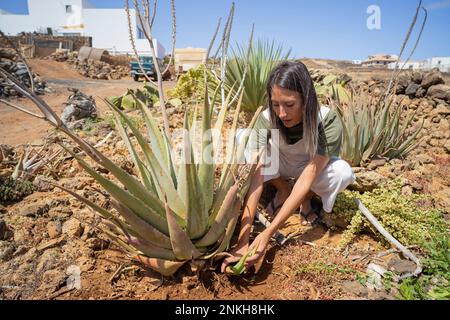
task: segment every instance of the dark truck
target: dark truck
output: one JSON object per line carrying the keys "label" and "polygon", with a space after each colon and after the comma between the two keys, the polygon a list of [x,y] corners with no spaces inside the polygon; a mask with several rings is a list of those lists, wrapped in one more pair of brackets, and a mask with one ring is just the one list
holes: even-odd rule
{"label": "dark truck", "polygon": [[[157,80],[157,75],[154,63],[152,57],[144,56],[140,56],[142,57],[139,57],[141,64],[146,74],[155,81]],[[131,75],[135,81],[139,81],[140,77],[143,77],[144,75],[137,61],[133,61],[130,63],[131,71]],[[157,60],[161,71],[162,73],[162,62],[158,59]]]}

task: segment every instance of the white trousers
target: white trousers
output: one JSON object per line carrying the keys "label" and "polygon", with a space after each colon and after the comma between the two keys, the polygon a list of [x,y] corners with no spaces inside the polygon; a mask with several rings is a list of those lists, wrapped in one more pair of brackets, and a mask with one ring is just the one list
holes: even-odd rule
{"label": "white trousers", "polygon": [[[323,204],[323,211],[330,213],[332,210],[338,193],[346,189],[346,187],[354,182],[356,178],[351,166],[345,161],[339,158],[331,158],[331,160],[321,173],[315,180],[312,185],[311,190],[319,196],[320,196]],[[264,171],[263,169],[264,181],[265,182],[281,177],[287,179],[296,179],[300,176],[307,164],[292,166],[292,163],[288,164],[289,161],[283,161],[281,157],[279,165],[279,172],[276,174],[272,174],[264,175]]]}

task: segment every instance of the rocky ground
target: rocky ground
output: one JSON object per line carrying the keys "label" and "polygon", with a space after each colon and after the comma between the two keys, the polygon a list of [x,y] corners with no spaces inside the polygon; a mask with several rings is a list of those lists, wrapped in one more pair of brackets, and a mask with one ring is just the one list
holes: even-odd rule
{"label": "rocky ground", "polygon": [[93,79],[106,80],[117,80],[130,77],[130,69],[129,65],[130,59],[122,59],[114,57],[110,57],[104,58],[108,61],[96,61],[89,59],[82,61],[78,60],[78,52],[74,51],[70,52],[66,50],[58,50],[50,56],[48,58],[58,62],[63,62],[68,64],[74,68],[81,76]]}
{"label": "rocky ground", "polygon": [[[0,299],[376,299],[395,299],[398,293],[395,288],[381,288],[372,291],[359,282],[368,265],[384,248],[369,235],[363,235],[343,253],[336,250],[342,234],[342,228],[330,229],[321,225],[314,228],[300,226],[298,216],[291,217],[282,231],[290,239],[282,248],[273,242],[260,272],[256,275],[251,273],[238,278],[228,277],[218,272],[219,263],[213,263],[199,272],[186,265],[171,278],[164,278],[141,266],[131,264],[117,248],[110,244],[98,228],[100,220],[93,212],[64,192],[54,187],[49,181],[77,191],[105,208],[109,208],[109,200],[96,183],[73,160],[62,154],[47,168],[40,172],[33,182],[36,191],[18,203],[6,203],[0,214]],[[425,119],[420,144],[404,159],[378,159],[355,169],[358,179],[353,189],[369,190],[389,180],[401,177],[403,182],[402,190],[405,194],[422,193],[430,195],[434,201],[434,206],[444,211],[447,218],[450,211],[449,166],[449,125],[450,107],[445,97],[428,95],[429,88],[424,96],[416,97],[417,93],[405,96],[406,89],[412,81],[410,77],[404,93],[399,92],[402,105],[415,112],[417,120]],[[107,120],[96,123],[84,122],[78,134],[94,144],[101,141],[112,131],[110,138],[98,148],[130,173],[134,169],[127,156],[126,148]],[[7,135],[1,135],[2,143],[14,146],[0,148],[0,176],[11,174],[21,150]],[[396,254],[383,256],[381,263],[393,270],[406,270],[414,268]],[[25,137],[37,147],[46,145],[48,153],[54,152],[59,148],[53,144],[45,144],[47,138],[42,131]],[[171,110],[171,122],[177,126],[182,122],[182,114],[176,110]],[[366,85],[374,88],[383,85],[369,76]],[[45,98],[54,99],[55,92]],[[255,226],[255,232],[261,230],[259,226]],[[94,166],[101,173],[101,167]]]}

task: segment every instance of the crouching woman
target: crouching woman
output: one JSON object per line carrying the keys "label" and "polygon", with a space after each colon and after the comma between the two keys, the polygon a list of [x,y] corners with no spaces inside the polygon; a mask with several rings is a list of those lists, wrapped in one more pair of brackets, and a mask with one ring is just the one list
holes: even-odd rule
{"label": "crouching woman", "polygon": [[[247,253],[256,250],[254,254],[246,259],[246,270],[262,259],[270,239],[274,234],[299,207],[303,225],[313,225],[319,217],[311,204],[312,195],[321,197],[324,212],[331,212],[337,195],[353,182],[355,177],[349,164],[338,157],[340,152],[342,132],[342,126],[335,112],[324,106],[320,107],[311,77],[305,65],[298,62],[282,62],[272,71],[267,84],[268,107],[258,118],[254,129],[278,129],[279,139],[269,139],[267,135],[258,135],[258,144],[273,144],[269,149],[277,148],[279,155],[278,172],[270,172],[260,163],[252,180],[250,188],[246,197],[237,246],[232,251],[232,256],[226,258],[222,265],[222,273],[227,266],[237,261]],[[278,190],[267,210],[275,216],[270,226],[258,235],[250,245],[249,241],[250,231],[263,190],[264,183],[270,183]],[[291,189],[287,179],[297,180]]]}

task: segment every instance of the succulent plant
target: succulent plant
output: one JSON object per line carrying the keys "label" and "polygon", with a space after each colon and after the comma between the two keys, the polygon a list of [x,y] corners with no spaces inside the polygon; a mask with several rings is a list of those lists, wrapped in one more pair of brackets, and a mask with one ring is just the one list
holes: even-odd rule
{"label": "succulent plant", "polygon": [[25,197],[33,193],[33,184],[28,181],[23,181],[14,179],[11,177],[6,178],[0,178],[0,203],[14,202],[19,201]]}
{"label": "succulent plant", "polygon": [[331,99],[332,104],[337,111],[343,126],[342,148],[341,157],[346,160],[353,166],[358,166],[376,157],[384,157],[389,159],[401,157],[405,155],[417,145],[418,141],[417,137],[421,130],[423,124],[414,126],[412,122],[415,116],[414,112],[408,115],[400,106],[394,106],[394,98],[392,95],[386,99],[384,97],[378,98],[369,97],[364,91],[359,91],[351,96],[348,105],[343,103],[338,99]]}

